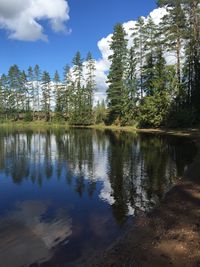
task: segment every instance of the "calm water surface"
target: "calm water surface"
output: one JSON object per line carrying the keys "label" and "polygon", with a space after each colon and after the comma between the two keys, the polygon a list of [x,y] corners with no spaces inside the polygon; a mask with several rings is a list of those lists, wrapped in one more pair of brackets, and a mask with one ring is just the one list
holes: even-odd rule
{"label": "calm water surface", "polygon": [[134,216],[140,213],[149,211],[156,205],[166,192],[192,161],[196,152],[196,148],[192,142],[183,138],[128,133],[122,132],[98,131],[86,129],[74,129],[67,131],[48,131],[44,132],[20,131],[9,131],[0,129],[0,266],[6,267],[39,266],[51,267],[72,266],[90,266],[91,259],[97,256],[100,251],[106,248],[123,233],[134,220]]}

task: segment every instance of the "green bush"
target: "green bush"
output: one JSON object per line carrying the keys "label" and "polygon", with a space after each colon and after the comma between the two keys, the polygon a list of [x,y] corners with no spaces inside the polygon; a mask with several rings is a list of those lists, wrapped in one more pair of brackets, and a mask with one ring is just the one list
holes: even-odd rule
{"label": "green bush", "polygon": [[165,92],[160,93],[156,93],[152,96],[147,96],[145,97],[143,102],[140,107],[140,112],[138,120],[139,120],[139,126],[142,127],[156,127],[165,126],[168,115],[170,106],[170,98],[167,92],[163,91]]}
{"label": "green bush", "polygon": [[28,122],[33,121],[33,117],[31,111],[29,111],[25,113],[24,117],[24,121]]}

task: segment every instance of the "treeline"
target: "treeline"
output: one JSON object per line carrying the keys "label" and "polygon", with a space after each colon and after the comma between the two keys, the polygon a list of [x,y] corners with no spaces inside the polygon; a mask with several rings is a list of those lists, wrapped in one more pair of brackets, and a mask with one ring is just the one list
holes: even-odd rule
{"label": "treeline", "polygon": [[21,71],[17,65],[11,66],[7,75],[3,74],[0,80],[0,114],[2,119],[14,120],[18,120],[22,119],[28,121],[36,120],[57,121],[66,121],[71,124],[86,125],[94,123],[93,106],[93,94],[95,86],[95,63],[90,52],[89,52],[85,61],[84,62],[79,51],[78,51],[73,60],[73,67],[65,66],[64,69],[63,79],[60,78],[58,71],[56,71],[52,80],[48,71],[41,71],[39,66],[37,64],[34,68],[29,67],[27,71]]}
{"label": "treeline", "polygon": [[150,16],[147,21],[142,17],[139,18],[132,32],[132,39],[131,46],[126,37],[126,33],[121,24],[117,24],[114,29],[111,46],[112,54],[110,57],[111,65],[110,72],[108,76],[108,83],[109,87],[107,91],[109,112],[108,123],[113,123],[123,125],[138,123],[141,126],[188,126],[194,123],[199,123],[200,117],[200,15],[199,0],[158,0],[158,7],[166,6],[167,12],[158,25],[154,23],[153,19]]}
{"label": "treeline", "polygon": [[121,23],[115,25],[110,48],[112,52],[109,58],[111,64],[108,76],[107,102],[98,103],[96,107],[93,107],[93,97],[95,86],[95,63],[90,52],[84,62],[79,52],[74,57],[72,67],[66,66],[61,80],[57,71],[52,81],[48,72],[41,73],[39,66],[30,67],[27,72],[22,71],[15,65],[11,67],[7,75],[1,75],[0,94],[0,114],[4,118],[17,120],[21,118],[28,120],[39,119],[63,121],[77,125],[88,125],[96,123],[101,123],[121,125],[138,125],[142,127],[154,127],[167,126],[172,127],[183,126],[189,126],[200,123],[200,6],[200,0],[157,0],[158,7],[165,7],[167,12],[157,25],[150,16],[146,19],[140,17],[132,30],[132,39],[127,41],[127,35]]}

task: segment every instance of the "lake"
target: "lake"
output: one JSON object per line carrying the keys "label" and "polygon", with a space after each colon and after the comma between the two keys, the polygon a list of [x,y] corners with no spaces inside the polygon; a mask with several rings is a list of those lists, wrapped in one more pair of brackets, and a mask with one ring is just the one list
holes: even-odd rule
{"label": "lake", "polygon": [[0,129],[0,136],[0,265],[4,267],[39,266],[45,267],[78,266],[90,266],[93,260],[134,224],[134,217],[140,214],[151,211],[159,202],[176,181],[184,172],[192,161],[196,153],[196,148],[193,142],[186,138],[160,135],[105,131],[86,129],[77,129],[46,131],[23,131]]}

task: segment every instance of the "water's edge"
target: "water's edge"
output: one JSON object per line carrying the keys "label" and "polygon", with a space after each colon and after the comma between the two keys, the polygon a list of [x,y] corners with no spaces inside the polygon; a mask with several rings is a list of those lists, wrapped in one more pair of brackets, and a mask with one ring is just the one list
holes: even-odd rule
{"label": "water's edge", "polygon": [[[95,262],[93,266],[116,267],[125,266],[123,267],[134,266],[150,267],[159,266],[178,266],[199,266],[200,252],[200,191],[200,130],[184,130],[180,131],[164,130],[156,130],[157,134],[166,134],[180,136],[186,136],[196,143],[197,150],[197,154],[192,163],[184,173],[183,177],[173,185],[171,189],[166,194],[162,201],[151,211],[145,215],[135,217],[134,223],[123,236],[118,239],[110,248],[103,252],[99,261]],[[155,134],[155,130],[139,130],[141,132],[146,132]]]}

